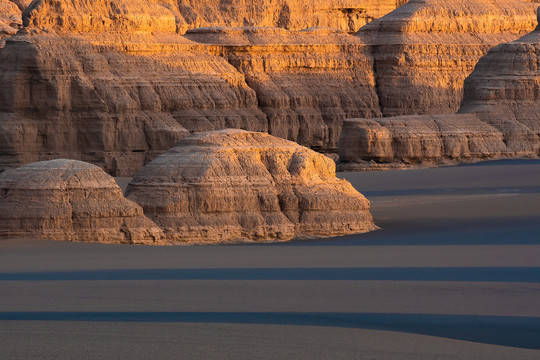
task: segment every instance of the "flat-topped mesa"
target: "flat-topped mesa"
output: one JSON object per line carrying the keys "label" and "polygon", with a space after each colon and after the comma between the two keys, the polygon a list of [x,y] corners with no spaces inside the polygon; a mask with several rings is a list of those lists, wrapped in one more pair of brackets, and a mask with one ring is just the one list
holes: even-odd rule
{"label": "flat-topped mesa", "polygon": [[78,161],[62,159],[29,164],[0,174],[0,238],[30,238],[56,240],[113,243],[142,244],[154,245],[162,243],[163,233],[152,221],[145,217],[141,207],[124,197],[122,191],[113,179],[97,166]]}
{"label": "flat-topped mesa", "polygon": [[421,116],[405,116],[380,119],[356,119],[346,120],[340,139],[340,169],[378,169],[415,166],[427,166],[510,157],[540,157],[540,93],[538,84],[540,83],[540,28],[531,33],[517,40],[491,48],[487,55],[480,59],[474,71],[465,81],[463,103],[458,113],[453,115]]}
{"label": "flat-topped mesa", "polygon": [[473,70],[476,63],[492,47],[498,44],[514,40],[533,30],[536,25],[535,12],[539,5],[537,1],[513,0],[411,0],[406,4],[389,14],[363,27],[356,35],[371,45],[375,61],[375,69],[382,113],[386,116],[453,113],[458,110],[463,94],[463,81]]}
{"label": "flat-topped mesa", "polygon": [[[190,41],[176,34],[172,26],[156,25],[163,16],[174,21],[174,15],[164,15],[165,8],[148,1],[64,1],[43,0],[32,3],[24,15],[29,26],[10,38],[0,56],[0,169],[37,161],[58,158],[73,158],[97,164],[113,175],[129,176],[157,155],[166,151],[191,131],[202,131],[231,127],[260,131],[268,130],[266,115],[259,109],[256,93],[245,83],[245,77],[224,59],[208,53],[205,46]],[[78,23],[78,15],[86,18]]]}
{"label": "flat-topped mesa", "polygon": [[499,45],[490,50],[488,54],[479,61],[474,71],[465,81],[464,100],[458,113],[475,113],[480,118],[505,134],[505,142],[513,151],[540,155],[540,93],[539,89],[540,77],[540,27],[531,33],[513,42]]}
{"label": "flat-topped mesa", "polygon": [[186,37],[199,43],[219,45],[221,54],[245,76],[247,84],[256,91],[260,109],[268,116],[268,132],[273,135],[295,141],[302,145],[327,152],[336,152],[343,119],[353,117],[364,117],[369,118],[381,116],[373,72],[373,63],[366,46],[361,40],[336,29],[326,28],[316,28],[299,31],[289,31],[278,28],[256,28],[250,27],[234,28],[215,27],[191,30],[187,32]]}
{"label": "flat-topped mesa", "polygon": [[247,26],[279,27],[294,30],[300,30],[313,27],[333,27],[351,33],[355,32],[367,23],[388,13],[404,3],[408,0],[253,0],[249,1],[241,0],[208,0],[204,1],[196,0],[178,0],[180,23],[179,27],[186,30],[202,27],[215,26],[225,26],[230,27]]}
{"label": "flat-topped mesa", "polygon": [[299,237],[332,236],[370,231],[376,229],[369,211],[369,202],[346,181],[336,178],[334,162],[325,156],[286,140],[273,137],[268,134],[229,129],[219,131],[195,134],[180,141],[176,146],[141,169],[131,181],[126,192],[127,197],[141,205],[147,215],[163,229],[167,240],[180,243],[226,243],[246,241],[284,241]]}
{"label": "flat-topped mesa", "polygon": [[0,0],[0,53],[4,46],[6,39],[15,34],[22,25],[21,11],[17,5],[14,2],[6,0]]}

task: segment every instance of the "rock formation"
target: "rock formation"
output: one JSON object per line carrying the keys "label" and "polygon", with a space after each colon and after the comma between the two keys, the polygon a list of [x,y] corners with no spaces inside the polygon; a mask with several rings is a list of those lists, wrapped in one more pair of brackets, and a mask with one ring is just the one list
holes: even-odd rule
{"label": "rock formation", "polygon": [[416,164],[428,165],[482,160],[483,159],[507,157],[535,157],[540,156],[540,52],[540,27],[535,31],[517,40],[494,47],[478,63],[474,71],[465,81],[463,103],[457,114],[451,115],[423,116],[407,116],[379,119],[354,119],[346,121],[340,142],[340,160],[342,169],[403,167]]}
{"label": "rock formation", "polygon": [[54,158],[73,158],[95,163],[115,175],[131,175],[147,161],[171,147],[190,130],[208,130],[230,127],[267,131],[266,115],[258,109],[256,93],[245,84],[244,76],[222,58],[208,54],[203,47],[177,35],[174,15],[161,6],[148,1],[121,0],[84,2],[43,0],[34,2],[23,14],[26,28],[10,39],[0,54],[0,140],[0,163],[5,167]]}
{"label": "rock formation", "polygon": [[333,29],[323,28],[316,28],[295,32],[277,28],[206,28],[189,31],[186,35],[189,39],[201,43],[219,45],[222,55],[244,75],[249,86],[256,91],[260,109],[266,114],[268,121],[268,132],[273,135],[292,140],[300,144],[325,151],[336,151],[343,119],[354,117],[380,117],[379,107],[373,72],[373,64],[365,45],[359,39]]}
{"label": "rock formation", "polygon": [[97,166],[78,161],[61,159],[29,164],[0,174],[0,238],[41,238],[55,240],[142,244],[157,244],[161,242],[163,233],[152,221],[145,217],[140,206],[124,198],[121,190],[113,179]]}
{"label": "rock formation", "polygon": [[452,113],[458,110],[463,94],[463,81],[473,70],[476,63],[493,46],[516,39],[532,31],[536,27],[535,10],[539,5],[537,0],[411,0],[406,4],[389,14],[363,27],[356,35],[371,45],[375,61],[376,78],[381,107],[384,116]]}
{"label": "rock formation", "polygon": [[[313,27],[332,27],[348,32],[353,33],[369,22],[386,14],[408,1],[406,0],[208,0],[204,1],[196,0],[178,0],[178,13],[177,17],[180,29],[184,31],[195,28],[213,26],[225,26],[229,27],[248,26],[279,27],[291,30],[300,30]],[[174,4],[169,7],[174,8]]]}
{"label": "rock formation", "polygon": [[181,243],[217,243],[247,241],[282,241],[304,236],[330,236],[369,231],[375,229],[369,209],[369,202],[346,181],[335,178],[335,163],[325,156],[286,140],[273,137],[267,134],[230,129],[196,134],[182,140],[172,149],[157,158],[140,170],[131,181],[126,192],[127,197],[141,205],[147,215],[162,228],[168,240]]}
{"label": "rock formation", "polygon": [[14,2],[6,0],[0,0],[0,51],[4,46],[6,39],[11,36],[15,34],[22,25],[21,11],[17,5]]}
{"label": "rock formation", "polygon": [[343,32],[320,28],[298,31],[264,28],[214,28],[192,31],[185,37],[179,35],[179,9],[174,1],[156,0],[99,0],[88,2],[77,0],[41,0],[33,2],[23,13],[24,29],[10,39],[0,55],[0,151],[0,169],[53,158],[72,158],[97,164],[115,176],[128,176],[159,154],[165,151],[190,132],[229,128],[268,132],[323,151],[335,152],[343,120],[348,117],[380,117],[371,58],[362,41]]}

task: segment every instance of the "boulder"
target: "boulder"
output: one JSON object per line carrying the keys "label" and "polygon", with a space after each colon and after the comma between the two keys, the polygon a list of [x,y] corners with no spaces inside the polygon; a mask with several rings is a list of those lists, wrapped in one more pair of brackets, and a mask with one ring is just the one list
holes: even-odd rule
{"label": "boulder", "polygon": [[162,244],[162,231],[150,220],[144,216],[142,208],[124,197],[121,190],[113,179],[97,166],[78,161],[61,159],[30,164],[0,173],[0,238],[39,238],[55,240],[112,243],[145,244]]}
{"label": "boulder", "polygon": [[458,110],[463,96],[463,83],[466,77],[471,74],[478,60],[494,46],[517,39],[533,30],[537,24],[535,13],[539,5],[538,1],[516,0],[411,0],[406,4],[387,15],[370,23],[361,29],[357,34],[362,40],[371,45],[375,63],[376,80],[383,116],[454,113]]}
{"label": "boulder", "polygon": [[281,241],[304,237],[333,236],[370,231],[376,229],[369,210],[369,202],[346,181],[335,177],[335,163],[325,156],[292,142],[261,133],[229,129],[195,134],[182,140],[166,153],[158,157],[140,170],[130,182],[126,191],[126,196],[143,207],[145,214],[163,229],[167,240],[178,243],[207,243],[211,244],[250,241],[264,242]]}

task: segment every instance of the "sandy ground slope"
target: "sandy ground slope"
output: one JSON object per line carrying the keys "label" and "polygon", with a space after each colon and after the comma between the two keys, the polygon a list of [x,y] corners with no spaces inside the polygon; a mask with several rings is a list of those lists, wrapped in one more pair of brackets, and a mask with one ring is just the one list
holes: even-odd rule
{"label": "sandy ground slope", "polygon": [[34,240],[0,240],[0,359],[345,359],[540,359],[540,344],[540,196],[540,160],[498,162],[437,169],[341,174],[370,199],[375,219],[381,230],[368,234],[330,239],[303,240],[284,244],[186,247],[146,247],[53,242]]}

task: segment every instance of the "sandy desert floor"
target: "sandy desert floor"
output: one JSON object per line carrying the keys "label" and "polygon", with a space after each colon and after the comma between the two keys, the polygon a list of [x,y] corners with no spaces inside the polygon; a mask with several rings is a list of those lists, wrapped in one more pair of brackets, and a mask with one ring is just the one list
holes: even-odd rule
{"label": "sandy desert floor", "polygon": [[540,172],[540,160],[516,160],[434,169],[340,174],[371,200],[375,221],[383,229],[369,234],[277,244],[220,246],[166,247],[125,246],[28,240],[0,240],[0,359],[417,359],[540,359]]}

